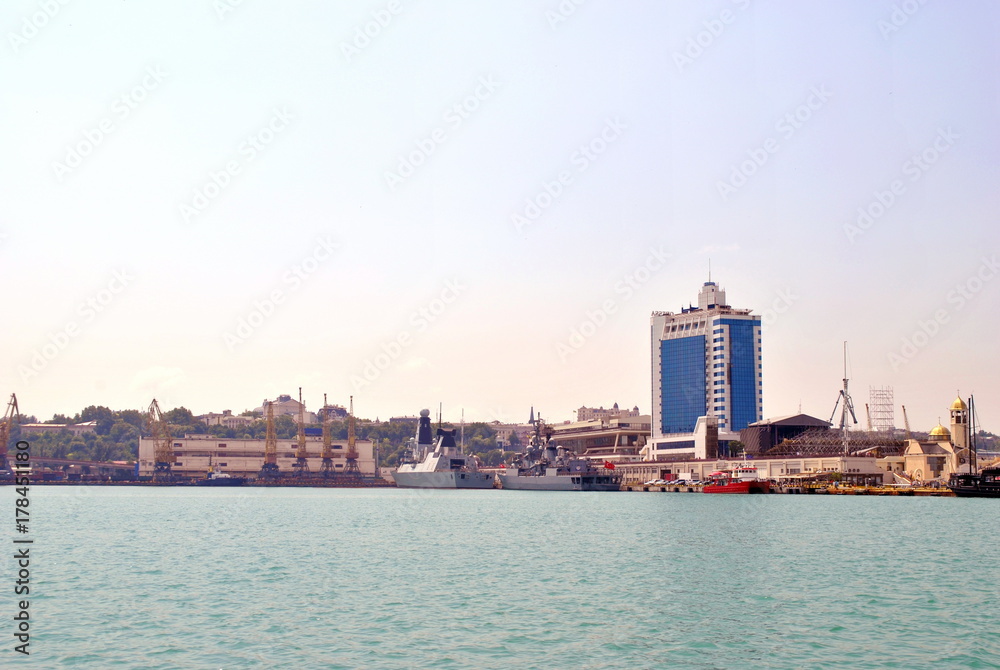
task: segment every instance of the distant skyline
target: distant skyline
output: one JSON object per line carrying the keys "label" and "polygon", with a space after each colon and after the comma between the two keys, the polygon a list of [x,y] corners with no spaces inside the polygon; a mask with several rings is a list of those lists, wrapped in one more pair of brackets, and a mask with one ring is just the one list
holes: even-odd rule
{"label": "distant skyline", "polygon": [[94,404],[116,409],[184,406],[196,413],[245,410],[301,386],[310,410],[327,398],[368,418],[410,415],[442,403],[449,420],[523,422],[532,406],[553,422],[573,418],[580,405],[651,408],[650,314],[693,304],[709,269],[732,305],[762,315],[764,417],[803,413],[827,419],[843,382],[842,342],[848,342],[851,389],[862,428],[869,387],[893,386],[897,427],[905,404],[914,431],[946,423],[951,400],[975,394],[982,428],[1000,433],[1000,390],[995,332],[1000,331],[1000,157],[999,6],[985,1],[961,4],[850,0],[818,6],[749,0],[509,3],[498,6],[397,1],[341,4],[178,1],[161,7],[101,0],[84,4],[14,0],[6,5],[0,61],[6,80],[0,96],[0,277],[4,279],[6,324],[0,339],[0,394],[16,392],[22,410],[43,420]]}

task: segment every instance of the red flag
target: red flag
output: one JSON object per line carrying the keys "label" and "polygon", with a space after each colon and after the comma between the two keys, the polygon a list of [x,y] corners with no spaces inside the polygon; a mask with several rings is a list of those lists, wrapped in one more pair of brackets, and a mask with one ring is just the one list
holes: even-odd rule
{"label": "red flag", "polygon": [[504,464],[500,464],[499,468],[500,467],[502,469],[506,469],[506,465]]}
{"label": "red flag", "polygon": [[615,469],[615,465],[609,461],[605,461],[604,464],[604,468],[607,469],[611,470]]}

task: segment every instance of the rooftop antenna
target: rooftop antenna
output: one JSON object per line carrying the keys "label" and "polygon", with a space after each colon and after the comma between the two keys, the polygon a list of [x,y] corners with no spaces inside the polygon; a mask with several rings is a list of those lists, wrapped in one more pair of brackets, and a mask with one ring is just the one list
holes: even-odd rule
{"label": "rooftop antenna", "polygon": [[709,257],[708,262],[708,282],[711,283],[711,260]]}

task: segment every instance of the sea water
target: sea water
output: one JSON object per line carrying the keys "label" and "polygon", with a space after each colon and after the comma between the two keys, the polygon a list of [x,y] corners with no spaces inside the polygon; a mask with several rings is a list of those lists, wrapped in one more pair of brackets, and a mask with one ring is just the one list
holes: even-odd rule
{"label": "sea water", "polygon": [[[17,653],[14,539],[12,512],[5,557],[2,668],[660,668],[948,668],[1000,667],[1000,501],[944,498],[815,496],[714,496],[701,494],[254,488],[32,487],[30,539],[30,657]],[[5,486],[0,498],[12,510],[15,491]]]}

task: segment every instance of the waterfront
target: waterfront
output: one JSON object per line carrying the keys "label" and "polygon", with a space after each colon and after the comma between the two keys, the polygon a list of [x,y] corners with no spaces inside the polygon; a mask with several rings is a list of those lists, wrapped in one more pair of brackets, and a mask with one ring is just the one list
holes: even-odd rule
{"label": "waterfront", "polygon": [[32,656],[18,659],[17,668],[142,668],[665,667],[998,667],[1000,643],[993,615],[999,608],[1000,548],[994,539],[1000,529],[995,501],[971,499],[805,496],[727,496],[372,489],[205,489],[66,486],[33,488]]}

